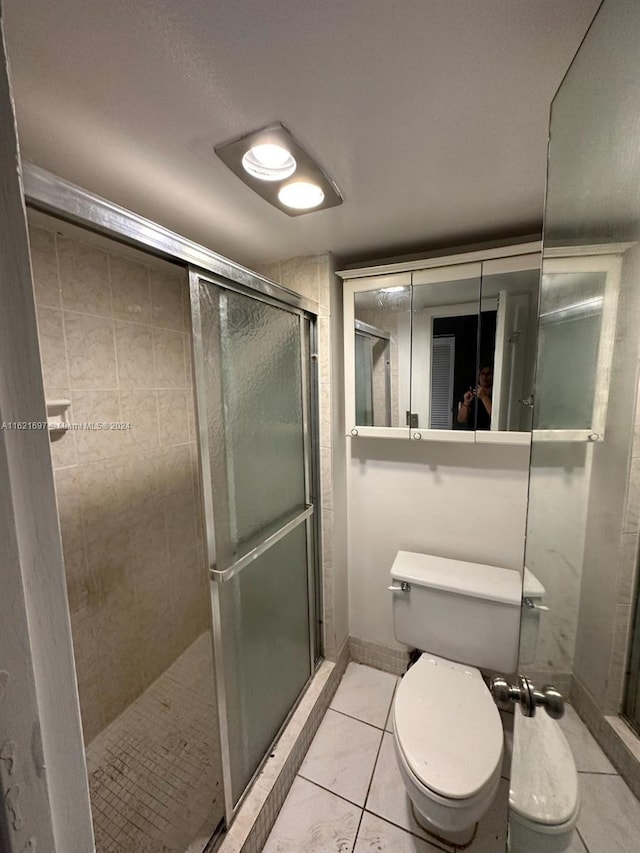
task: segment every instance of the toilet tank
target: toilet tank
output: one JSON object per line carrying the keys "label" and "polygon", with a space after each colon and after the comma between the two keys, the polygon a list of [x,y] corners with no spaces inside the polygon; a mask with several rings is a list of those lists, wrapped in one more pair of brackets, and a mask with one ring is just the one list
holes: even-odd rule
{"label": "toilet tank", "polygon": [[519,571],[399,550],[392,566],[393,608],[394,633],[397,640],[417,649],[480,668],[511,674],[517,668],[522,584]]}

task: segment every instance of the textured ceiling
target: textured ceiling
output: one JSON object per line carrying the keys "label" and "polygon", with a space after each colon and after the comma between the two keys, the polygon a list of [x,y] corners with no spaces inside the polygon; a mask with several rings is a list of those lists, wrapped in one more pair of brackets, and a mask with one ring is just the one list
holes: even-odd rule
{"label": "textured ceiling", "polygon": [[[22,157],[248,265],[329,249],[347,261],[536,231],[542,220],[549,104],[599,4],[597,0],[207,0],[3,0]],[[213,155],[213,146],[275,120],[283,121],[340,186],[345,200],[341,207],[291,219],[251,192]]]}

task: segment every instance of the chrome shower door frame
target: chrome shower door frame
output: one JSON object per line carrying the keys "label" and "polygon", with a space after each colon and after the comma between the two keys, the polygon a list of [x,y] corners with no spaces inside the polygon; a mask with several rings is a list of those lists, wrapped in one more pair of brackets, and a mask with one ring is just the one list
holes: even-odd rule
{"label": "chrome shower door frame", "polygon": [[[218,708],[226,822],[229,826],[275,742],[286,725],[301,696],[290,711],[237,802],[233,802],[227,690],[225,683],[225,640],[222,629],[221,587],[298,526],[305,524],[309,619],[309,682],[313,676],[320,653],[320,637],[317,629],[320,609],[319,557],[320,523],[318,508],[318,434],[317,318],[314,313],[227,279],[190,266],[189,276],[199,456],[207,557],[209,568],[216,688]],[[300,345],[305,508],[241,556],[234,558],[230,534],[229,511],[230,486],[228,477],[221,364],[221,336],[215,341],[217,369],[209,373],[209,383],[214,382],[215,404],[220,414],[220,443],[211,448],[206,402],[208,393],[205,381],[205,356],[200,299],[200,283],[231,291],[297,315],[300,326]]]}

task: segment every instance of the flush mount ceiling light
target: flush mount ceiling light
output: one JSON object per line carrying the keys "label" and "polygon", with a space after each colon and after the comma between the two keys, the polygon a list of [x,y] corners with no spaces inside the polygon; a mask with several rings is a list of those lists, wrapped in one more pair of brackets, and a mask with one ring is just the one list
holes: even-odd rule
{"label": "flush mount ceiling light", "polygon": [[295,160],[288,150],[282,146],[269,143],[265,143],[254,146],[245,153],[242,159],[242,165],[246,172],[253,177],[266,181],[284,180],[293,174],[297,165]]}
{"label": "flush mount ceiling light", "polygon": [[215,152],[226,165],[247,185],[266,200],[290,216],[295,216],[339,205],[343,200],[340,192],[335,184],[282,124],[276,123],[214,148]]}
{"label": "flush mount ceiling light", "polygon": [[324,199],[324,192],[317,184],[299,180],[293,181],[282,186],[278,193],[278,197],[282,204],[297,210],[308,210],[318,207]]}

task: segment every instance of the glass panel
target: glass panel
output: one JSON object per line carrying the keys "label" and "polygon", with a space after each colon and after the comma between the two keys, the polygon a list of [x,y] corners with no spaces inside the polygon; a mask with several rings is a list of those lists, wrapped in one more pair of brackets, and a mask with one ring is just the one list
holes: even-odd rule
{"label": "glass panel", "polygon": [[225,668],[224,673],[229,731],[233,801],[235,805],[310,676],[309,623],[306,524],[302,523],[228,582],[219,586]]}
{"label": "glass panel", "polygon": [[480,370],[491,371],[492,379],[492,409],[489,423],[484,426],[493,430],[530,431],[532,426],[532,399],[535,369],[539,281],[540,275],[539,269],[531,269],[482,275],[482,313],[480,338]]}
{"label": "glass panel", "polygon": [[271,527],[305,507],[300,324],[298,315],[231,291],[221,291],[222,370],[224,377],[224,400],[231,513],[232,543],[241,551]]}
{"label": "glass panel", "polygon": [[544,265],[545,272],[542,277],[539,326],[537,390],[535,417],[535,428],[540,429],[588,429],[592,427],[599,347],[606,276],[602,273],[583,273],[549,274]]}
{"label": "glass panel", "polygon": [[[542,428],[590,429],[596,415],[602,426],[596,441],[578,441],[578,436],[533,433],[525,561],[525,584],[548,610],[523,607],[519,667],[538,687],[553,682],[576,707],[568,712],[572,743],[584,743],[588,735],[580,717],[584,712],[597,741],[607,729],[615,742],[621,729],[606,722],[622,713],[633,713],[638,681],[628,683],[628,707],[622,704],[630,643],[628,628],[637,576],[639,454],[637,393],[640,346],[640,223],[638,217],[640,162],[637,133],[640,110],[640,55],[637,35],[640,30],[640,3],[603,2],[554,100],[552,108],[545,219],[539,366],[536,381],[534,423]],[[605,785],[578,773],[578,786],[592,826],[608,823]],[[601,849],[634,849],[637,833],[621,816]],[[522,748],[523,766],[512,764],[511,779],[525,782],[535,775],[533,750]],[[513,850],[527,849],[520,815],[509,827]],[[559,836],[537,834],[541,850],[556,850]],[[519,722],[523,718],[516,713],[514,756],[518,754]],[[558,779],[576,771],[568,761]],[[579,843],[578,836],[565,838],[569,849]],[[640,655],[633,655],[630,666],[640,666]],[[624,751],[621,739],[610,749]],[[529,723],[535,728],[539,713]]]}
{"label": "glass panel", "polygon": [[[213,480],[217,483],[214,512],[216,528],[217,568],[224,568],[305,507],[305,485],[300,320],[298,315],[236,292],[200,282],[207,416]],[[222,481],[227,491],[225,500]]]}
{"label": "glass panel", "polygon": [[[478,318],[480,291],[480,277],[413,285],[411,349],[411,427],[474,430],[476,423],[490,418],[479,399],[478,354]],[[480,394],[487,397],[483,389]]]}
{"label": "glass panel", "polygon": [[[411,288],[407,286],[393,286],[374,290],[357,292],[354,297],[354,309],[357,331],[366,333],[371,341],[368,352],[361,334],[356,334],[356,425],[361,426],[371,425],[389,427],[402,427],[407,425],[410,408],[411,300]],[[371,378],[369,391],[365,389],[364,378],[367,370]],[[365,365],[365,352],[369,353],[369,367]],[[367,405],[367,393],[372,403]]]}

